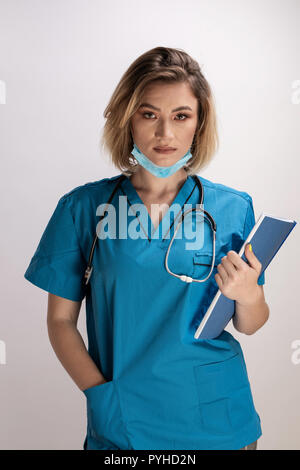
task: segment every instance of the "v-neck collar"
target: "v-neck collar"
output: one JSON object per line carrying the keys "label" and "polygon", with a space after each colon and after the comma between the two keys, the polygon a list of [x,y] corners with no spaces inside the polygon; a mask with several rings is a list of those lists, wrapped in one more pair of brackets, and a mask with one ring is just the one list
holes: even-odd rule
{"label": "v-neck collar", "polygon": [[[126,176],[122,182],[121,187],[127,198],[129,205],[136,204],[140,204],[144,206],[146,211],[147,219],[147,227],[143,226],[138,216],[139,223],[142,229],[150,242],[156,240],[160,240],[164,239],[172,224],[172,220],[175,220],[178,216],[178,212],[181,212],[183,207],[188,201],[197,186],[192,177],[193,176],[188,175],[187,178],[179,190],[177,194],[168,209],[164,214],[159,224],[155,229],[151,218],[149,213],[143,202],[132,183],[130,179]],[[161,230],[162,225],[165,218],[170,218],[170,224],[165,232],[158,236],[158,234]],[[174,215],[171,209],[174,204],[178,204],[181,206],[181,211],[177,210]],[[148,230],[150,225],[150,231]]]}

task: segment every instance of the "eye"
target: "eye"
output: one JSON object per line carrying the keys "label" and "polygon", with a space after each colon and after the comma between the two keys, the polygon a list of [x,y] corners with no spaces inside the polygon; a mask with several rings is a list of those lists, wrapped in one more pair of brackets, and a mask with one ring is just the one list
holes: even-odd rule
{"label": "eye", "polygon": [[[154,114],[150,112],[146,112],[142,114],[144,115],[143,116]],[[148,119],[147,117],[146,119]]]}
{"label": "eye", "polygon": [[[185,114],[180,113],[176,115],[179,116],[184,116],[186,118],[190,117],[189,116]],[[187,120],[185,119],[179,119],[182,120]]]}
{"label": "eye", "polygon": [[[184,116],[185,119],[177,119],[181,121],[186,120],[186,118],[189,118],[189,116],[185,114],[181,113],[177,114],[177,116]],[[154,113],[150,112],[146,112],[142,114],[144,115],[142,116],[150,115],[154,115]],[[147,117],[146,119],[148,119]]]}

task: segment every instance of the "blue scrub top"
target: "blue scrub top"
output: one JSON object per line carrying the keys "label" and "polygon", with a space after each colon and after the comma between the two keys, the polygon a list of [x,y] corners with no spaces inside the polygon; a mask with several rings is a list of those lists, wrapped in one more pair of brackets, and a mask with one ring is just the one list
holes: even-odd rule
{"label": "blue scrub top", "polygon": [[[25,273],[26,280],[51,293],[75,301],[86,300],[86,321],[88,340],[88,352],[108,382],[84,390],[87,409],[87,426],[83,449],[143,449],[148,450],[239,449],[258,439],[262,434],[259,416],[254,405],[242,349],[238,341],[227,330],[214,340],[198,340],[194,338],[195,331],[218,289],[214,276],[221,259],[230,249],[238,252],[255,223],[252,199],[249,194],[206,179],[199,175],[204,191],[203,208],[211,214],[217,224],[215,265],[210,278],[204,283],[186,283],[168,273],[164,265],[167,246],[171,239],[164,236],[169,228],[172,237],[177,222],[172,224],[176,215],[170,208],[155,231],[149,215],[141,218],[132,205],[143,202],[127,176],[111,201],[116,210],[116,238],[98,239],[93,258],[93,272],[86,292],[82,282],[99,217],[95,212],[100,204],[106,204],[119,175],[79,186],[61,197]],[[182,245],[175,239],[169,257],[169,266],[172,271],[202,279],[208,274],[212,257],[212,238],[209,223],[204,223],[204,246],[198,250],[182,250]],[[199,202],[199,190],[192,177],[188,176],[172,204],[191,204],[194,208]],[[136,223],[136,231],[144,230],[144,236],[136,239],[118,237],[120,227]],[[118,196],[126,196],[127,216],[119,209]],[[264,273],[258,278],[258,284],[264,284]]]}

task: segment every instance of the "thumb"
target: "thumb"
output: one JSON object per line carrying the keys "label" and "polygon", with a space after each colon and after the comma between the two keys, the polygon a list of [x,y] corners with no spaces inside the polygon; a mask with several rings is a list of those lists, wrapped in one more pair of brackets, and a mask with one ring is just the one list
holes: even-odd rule
{"label": "thumb", "polygon": [[251,243],[248,243],[246,246],[245,255],[247,258],[251,267],[253,268],[258,272],[260,272],[261,266],[261,264],[257,257],[255,255],[253,251]]}

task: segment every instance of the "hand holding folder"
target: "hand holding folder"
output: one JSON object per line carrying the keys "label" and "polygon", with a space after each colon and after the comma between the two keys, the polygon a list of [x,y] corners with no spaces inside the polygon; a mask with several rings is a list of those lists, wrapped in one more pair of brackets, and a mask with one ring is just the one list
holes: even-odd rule
{"label": "hand holding folder", "polygon": [[[264,272],[295,226],[297,222],[292,220],[288,220],[279,218],[262,213],[260,217],[251,231],[238,253],[245,262],[248,262],[244,253],[246,244],[251,243],[254,252],[256,256],[262,264],[261,273]],[[234,314],[235,310],[235,301],[225,296],[218,290],[206,313],[202,319],[198,327],[194,336],[195,339],[213,339],[220,335]]]}

